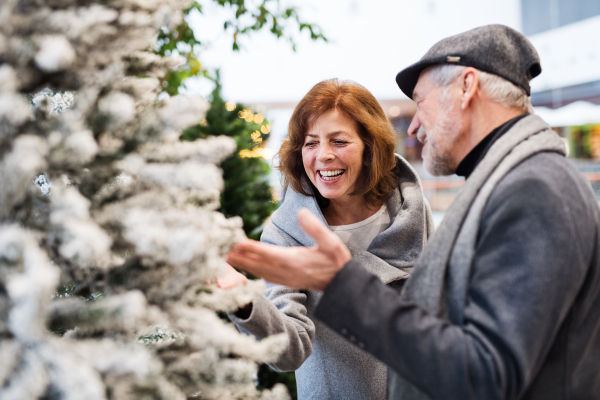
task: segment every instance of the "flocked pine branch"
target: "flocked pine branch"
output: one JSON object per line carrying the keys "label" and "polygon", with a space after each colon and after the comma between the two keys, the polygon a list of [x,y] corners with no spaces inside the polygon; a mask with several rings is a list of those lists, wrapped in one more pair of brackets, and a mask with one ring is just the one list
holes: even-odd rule
{"label": "flocked pine branch", "polygon": [[41,0],[37,1],[2,0],[0,8],[0,260],[0,399],[81,399],[184,399],[192,396],[207,399],[283,399],[289,397],[282,387],[259,393],[253,382],[258,364],[275,360],[286,344],[282,337],[272,337],[259,342],[238,332],[214,312],[234,309],[262,290],[258,282],[227,293],[208,284],[220,274],[224,255],[243,235],[240,218],[227,219],[216,211],[223,182],[218,164],[236,149],[234,141],[224,137],[180,143],[181,130],[203,119],[207,104],[201,99],[177,97],[158,100],[159,78],[182,60],[154,54],[156,34],[163,27],[171,29],[181,22],[181,12],[191,0]]}

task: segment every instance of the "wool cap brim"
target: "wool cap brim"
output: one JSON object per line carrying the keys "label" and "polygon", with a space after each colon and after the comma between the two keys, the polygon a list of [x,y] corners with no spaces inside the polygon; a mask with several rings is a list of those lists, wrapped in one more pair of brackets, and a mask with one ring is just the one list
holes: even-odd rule
{"label": "wool cap brim", "polygon": [[526,37],[514,29],[501,25],[487,25],[443,39],[437,43],[425,54],[421,60],[400,71],[396,77],[396,81],[402,92],[412,99],[414,89],[423,70],[434,65],[447,64],[469,66],[485,72],[497,75],[522,88],[527,95],[531,94],[529,83],[531,79],[541,73],[540,60],[536,50]]}

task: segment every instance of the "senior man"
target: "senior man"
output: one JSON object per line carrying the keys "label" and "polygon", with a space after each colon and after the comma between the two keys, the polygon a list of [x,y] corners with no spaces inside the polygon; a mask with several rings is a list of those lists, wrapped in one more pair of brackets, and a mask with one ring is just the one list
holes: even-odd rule
{"label": "senior man", "polygon": [[249,241],[241,243],[229,254],[229,262],[271,281],[299,288],[325,291],[315,317],[389,365],[388,399],[600,399],[600,209],[589,184],[565,157],[564,142],[538,117],[531,114],[529,81],[541,72],[538,55],[525,36],[505,26],[491,24],[443,40],[432,47],[420,61],[400,72],[396,80],[402,91],[417,102],[417,112],[408,131],[422,142],[425,168],[437,175],[456,173],[467,179],[416,265],[400,295],[365,270],[333,234],[306,210],[298,215],[303,228],[316,240],[313,248],[281,248]]}

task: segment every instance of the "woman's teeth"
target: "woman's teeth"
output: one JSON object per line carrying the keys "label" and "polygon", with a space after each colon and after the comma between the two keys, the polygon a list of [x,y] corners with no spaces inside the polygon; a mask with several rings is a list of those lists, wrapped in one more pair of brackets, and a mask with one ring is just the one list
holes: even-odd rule
{"label": "woman's teeth", "polygon": [[333,170],[331,171],[319,171],[320,176],[325,180],[328,181],[336,179],[342,174],[344,173],[344,170]]}

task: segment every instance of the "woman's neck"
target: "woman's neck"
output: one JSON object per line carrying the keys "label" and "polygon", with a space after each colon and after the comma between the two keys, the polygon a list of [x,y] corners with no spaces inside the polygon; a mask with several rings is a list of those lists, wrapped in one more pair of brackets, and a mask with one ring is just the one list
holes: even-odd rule
{"label": "woman's neck", "polygon": [[353,224],[364,220],[375,214],[380,208],[369,205],[363,196],[346,196],[345,198],[337,199],[330,199],[329,205],[323,210],[323,214],[329,226],[337,226]]}

